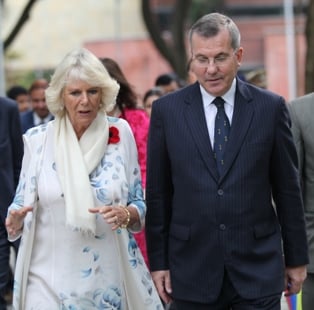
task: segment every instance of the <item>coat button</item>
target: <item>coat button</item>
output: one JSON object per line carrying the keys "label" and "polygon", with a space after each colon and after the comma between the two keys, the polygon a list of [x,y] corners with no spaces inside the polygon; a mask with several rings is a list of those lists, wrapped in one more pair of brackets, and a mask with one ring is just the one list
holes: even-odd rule
{"label": "coat button", "polygon": [[217,189],[219,190],[217,192],[219,196],[222,196],[224,193],[225,192],[221,189]]}
{"label": "coat button", "polygon": [[219,226],[220,230],[225,230],[226,228],[225,224],[220,224]]}

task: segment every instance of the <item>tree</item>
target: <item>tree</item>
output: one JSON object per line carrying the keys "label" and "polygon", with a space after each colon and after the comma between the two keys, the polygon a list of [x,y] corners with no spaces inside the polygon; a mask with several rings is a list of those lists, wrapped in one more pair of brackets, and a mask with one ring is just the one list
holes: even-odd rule
{"label": "tree", "polygon": [[307,13],[307,17],[305,33],[306,40],[307,46],[306,55],[305,76],[305,93],[309,93],[314,91],[314,0],[310,0],[308,6]]}
{"label": "tree", "polygon": [[152,40],[156,47],[162,55],[169,63],[173,69],[178,75],[181,79],[186,77],[186,65],[187,61],[185,29],[187,15],[192,2],[192,0],[184,0],[186,1],[176,0],[172,26],[170,30],[170,40],[166,40],[162,35],[160,29],[156,20],[156,16],[153,12],[151,5],[151,1],[147,0],[142,0],[142,13],[145,24],[148,31],[150,35]]}
{"label": "tree", "polygon": [[224,1],[214,0],[209,1],[207,0],[175,0],[174,2],[171,16],[172,22],[166,34],[162,31],[158,21],[157,15],[152,7],[152,0],[142,0],[141,4],[142,8],[142,15],[147,29],[154,44],[161,54],[168,62],[176,74],[184,81],[187,76],[187,60],[188,56],[186,42],[187,44],[187,28],[202,15],[206,12],[209,12],[215,10],[222,10],[224,7]]}
{"label": "tree", "polygon": [[[26,4],[20,16],[8,36],[4,41],[3,46],[3,50],[6,51],[16,38],[26,22],[29,20],[30,14],[31,11],[33,7],[38,0],[29,0]],[[1,0],[0,4],[2,8],[3,6],[4,8],[5,1],[6,0]]]}

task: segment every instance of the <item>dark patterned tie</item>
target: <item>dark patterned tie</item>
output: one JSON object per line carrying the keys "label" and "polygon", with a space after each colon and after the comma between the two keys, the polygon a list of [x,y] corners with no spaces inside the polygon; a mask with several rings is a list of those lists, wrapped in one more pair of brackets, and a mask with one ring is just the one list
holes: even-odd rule
{"label": "dark patterned tie", "polygon": [[217,167],[220,174],[224,163],[224,153],[229,134],[230,128],[230,124],[224,108],[224,100],[220,97],[216,97],[213,101],[212,103],[216,105],[217,109],[217,112],[215,120],[214,143],[214,152],[217,164]]}

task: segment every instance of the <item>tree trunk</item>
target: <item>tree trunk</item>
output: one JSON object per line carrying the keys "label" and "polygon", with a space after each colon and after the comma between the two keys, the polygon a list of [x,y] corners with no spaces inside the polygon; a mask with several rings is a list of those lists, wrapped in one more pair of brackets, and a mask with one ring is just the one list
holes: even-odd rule
{"label": "tree trunk", "polygon": [[[14,27],[8,36],[5,40],[3,44],[3,48],[5,52],[12,43],[17,36],[20,31],[28,20],[30,15],[31,9],[32,11],[33,5],[38,1],[36,0],[29,0],[25,6],[25,7],[22,13]],[[2,1],[2,5],[4,2],[5,1]]]}
{"label": "tree trunk", "polygon": [[185,79],[187,74],[186,69],[187,62],[185,25],[188,13],[192,0],[177,0],[175,5],[173,21],[173,25],[171,29],[171,37],[169,42],[164,39],[156,22],[155,14],[152,11],[149,0],[142,0],[142,14],[146,27],[155,46],[161,54],[168,62],[174,71],[180,78]]}

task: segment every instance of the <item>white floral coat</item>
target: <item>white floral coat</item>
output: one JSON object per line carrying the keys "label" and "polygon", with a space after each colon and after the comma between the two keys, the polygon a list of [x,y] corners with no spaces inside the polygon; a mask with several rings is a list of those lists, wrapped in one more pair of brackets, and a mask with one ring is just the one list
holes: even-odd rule
{"label": "white floral coat", "polygon": [[[132,310],[158,310],[163,308],[147,268],[131,231],[119,229],[114,233],[101,216],[96,215],[96,236],[81,236],[80,232],[71,230],[64,225],[64,201],[58,180],[53,155],[54,120],[48,124],[30,129],[24,136],[24,155],[20,179],[15,198],[9,209],[16,209],[30,205],[34,206],[34,211],[25,217],[21,243],[17,260],[15,275],[13,309],[18,310],[39,309],[43,310],[68,309],[85,310],[99,309]],[[120,204],[136,206],[140,219],[140,225],[132,228],[134,232],[143,229],[146,210],[142,189],[135,142],[129,126],[124,120],[108,117],[109,126],[115,126],[119,131],[120,139],[118,143],[108,145],[106,152],[99,165],[90,175],[90,179],[96,205]],[[15,237],[9,236],[11,240]]]}

